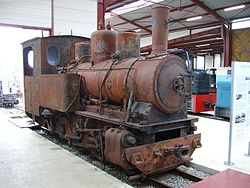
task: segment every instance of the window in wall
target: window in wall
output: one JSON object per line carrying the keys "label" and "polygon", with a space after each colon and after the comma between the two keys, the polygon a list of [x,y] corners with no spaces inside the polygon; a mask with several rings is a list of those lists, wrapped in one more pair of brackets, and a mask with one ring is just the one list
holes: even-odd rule
{"label": "window in wall", "polygon": [[59,56],[60,58],[59,54],[59,51],[57,47],[53,45],[52,45],[48,47],[47,50],[47,62],[51,65],[56,66],[59,62]]}
{"label": "window in wall", "polygon": [[213,56],[211,55],[206,55],[205,58],[205,69],[209,69],[209,68],[213,67]]}
{"label": "window in wall", "polygon": [[195,57],[193,61],[194,65],[194,69],[197,69],[197,57]]}
{"label": "window in wall", "polygon": [[28,64],[32,69],[34,66],[34,55],[33,50],[30,50],[28,53]]}
{"label": "window in wall", "polygon": [[221,65],[221,55],[219,54],[215,54],[214,57],[215,58],[214,61],[214,67],[221,67],[220,63]]}
{"label": "window in wall", "polygon": [[233,30],[237,29],[248,28],[250,27],[250,17],[245,17],[247,18],[236,19],[232,21],[232,28]]}
{"label": "window in wall", "polygon": [[24,70],[24,75],[31,76],[33,75],[34,59],[34,55],[33,50],[31,46],[27,47],[23,49],[23,53],[24,67],[23,66]]}
{"label": "window in wall", "polygon": [[203,69],[204,71],[205,67],[205,65],[204,67],[205,63],[205,59],[204,56],[197,56],[197,69]]}

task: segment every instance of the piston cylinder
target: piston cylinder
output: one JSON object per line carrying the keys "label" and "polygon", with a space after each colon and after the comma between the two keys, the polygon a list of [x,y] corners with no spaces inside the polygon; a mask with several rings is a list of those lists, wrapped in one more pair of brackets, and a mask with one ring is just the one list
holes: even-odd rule
{"label": "piston cylinder", "polygon": [[95,65],[101,62],[111,59],[111,55],[115,53],[116,48],[116,44],[115,39],[116,41],[116,36],[115,32],[108,30],[98,30],[100,31],[96,31],[91,34],[91,62]]}
{"label": "piston cylinder", "polygon": [[152,50],[151,54],[157,54],[166,52],[167,48],[168,34],[168,22],[169,18],[170,8],[165,6],[160,5],[156,5],[152,8],[151,12],[152,16]]}
{"label": "piston cylinder", "polygon": [[140,35],[136,33],[128,32],[121,32],[116,34],[116,49],[117,51],[120,55],[120,59],[122,60],[128,58],[135,57],[139,57],[140,55]]}

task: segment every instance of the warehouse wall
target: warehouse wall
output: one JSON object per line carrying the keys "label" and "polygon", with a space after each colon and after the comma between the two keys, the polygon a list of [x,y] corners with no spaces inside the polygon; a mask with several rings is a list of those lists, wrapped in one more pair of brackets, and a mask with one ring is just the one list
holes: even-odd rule
{"label": "warehouse wall", "polygon": [[[66,35],[71,34],[84,36],[89,37],[92,32],[96,30],[97,11],[96,0],[54,0],[54,31],[55,35]],[[35,0],[0,0],[0,25],[10,24],[13,25],[21,25],[23,26],[34,27],[51,28],[51,0],[45,0],[41,1]]]}
{"label": "warehouse wall", "polygon": [[55,22],[54,29],[55,35],[67,35],[72,33],[74,35],[78,35],[88,37],[90,37],[91,33],[96,30],[97,23],[97,9],[96,0],[74,0],[68,1],[70,0],[54,0],[54,16]]}
{"label": "warehouse wall", "polygon": [[38,0],[24,0],[20,1],[16,0],[1,0],[0,3],[0,23],[5,24],[25,25],[26,26],[45,27],[50,28],[51,26],[51,21],[50,4],[50,0],[36,1]]}

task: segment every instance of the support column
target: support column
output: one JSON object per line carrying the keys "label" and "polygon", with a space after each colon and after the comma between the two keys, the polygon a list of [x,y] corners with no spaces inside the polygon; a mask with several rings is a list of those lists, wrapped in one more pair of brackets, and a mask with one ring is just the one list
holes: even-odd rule
{"label": "support column", "polygon": [[100,25],[105,26],[105,22],[104,24],[105,18],[105,0],[98,0],[97,3],[97,30],[99,30],[99,24],[102,24]]}
{"label": "support column", "polygon": [[51,0],[51,25],[50,36],[53,36],[54,34],[54,0]]}
{"label": "support column", "polygon": [[232,54],[232,30],[231,28],[232,24],[230,23],[227,24],[228,27],[224,26],[224,67],[226,67],[231,66]]}

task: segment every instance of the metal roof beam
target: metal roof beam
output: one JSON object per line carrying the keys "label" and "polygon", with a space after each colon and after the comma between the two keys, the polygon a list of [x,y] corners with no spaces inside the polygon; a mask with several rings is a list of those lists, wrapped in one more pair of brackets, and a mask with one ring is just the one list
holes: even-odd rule
{"label": "metal roof beam", "polygon": [[215,49],[213,50],[219,49],[223,49],[223,45],[208,45],[210,46],[201,47],[197,48],[199,47],[187,48],[184,47],[184,49],[188,51],[188,50],[193,51],[198,51],[210,49]]}
{"label": "metal roof beam", "polygon": [[104,25],[105,19],[105,0],[98,0],[97,3],[97,30],[100,29],[99,26],[100,22],[103,26]]}
{"label": "metal roof beam", "polygon": [[[204,40],[213,39],[217,37],[221,37],[221,28],[216,28],[214,29],[197,33],[190,35],[185,36],[177,39],[173,39],[168,41],[168,45],[171,46],[184,43],[190,42],[196,40]],[[152,46],[150,45],[147,46],[143,47],[142,46],[141,51],[142,53],[151,51]]]}
{"label": "metal roof beam", "polygon": [[200,41],[191,41],[194,43],[187,43],[179,44],[175,44],[171,45],[171,47],[186,48],[195,47],[197,45],[201,45],[208,44],[212,45],[219,44],[224,44],[223,40],[221,39],[222,40],[213,39],[215,40],[204,41],[198,42]]}
{"label": "metal roof beam", "polygon": [[[222,36],[219,34],[214,34],[216,35],[211,35],[201,36],[198,38],[191,38],[184,41],[186,42],[194,41],[197,40],[195,41],[202,40],[207,40],[211,39]],[[176,42],[173,41],[176,39],[171,40],[169,41],[169,45],[174,45],[183,43],[185,42],[181,40],[180,40]],[[180,39],[179,37],[178,39]]]}
{"label": "metal roof beam", "polygon": [[190,35],[189,35],[183,37],[171,40],[170,40],[168,44],[174,44],[183,43],[185,40],[185,42],[191,40],[192,40],[203,37],[203,36],[212,35],[221,35],[221,28],[216,28],[214,29],[205,31],[197,33]]}
{"label": "metal roof beam", "polygon": [[188,51],[189,54],[195,54],[199,56],[203,56],[196,53],[208,53],[203,55],[214,54],[221,54],[223,51],[223,49],[214,49],[210,51],[206,51],[194,50],[195,51],[191,50],[185,50]]}
{"label": "metal roof beam", "polygon": [[[169,32],[173,32],[185,30],[192,30],[199,29],[207,27],[220,26],[222,25],[218,22],[212,22],[210,23],[201,24],[197,25],[184,27],[174,29],[170,29]],[[141,37],[150,36],[147,34],[143,34],[145,35],[141,35]]]}

